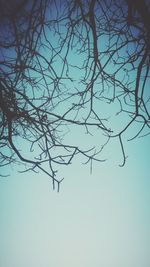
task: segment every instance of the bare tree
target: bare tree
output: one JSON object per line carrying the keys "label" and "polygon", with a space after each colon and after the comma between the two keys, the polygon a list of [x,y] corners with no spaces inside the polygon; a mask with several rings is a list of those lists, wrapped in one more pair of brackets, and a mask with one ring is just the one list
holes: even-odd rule
{"label": "bare tree", "polygon": [[[25,170],[42,171],[52,178],[54,188],[57,182],[58,188],[63,178],[56,175],[60,165],[69,165],[75,156],[81,155],[85,158],[85,162],[100,161],[98,155],[111,138],[118,138],[122,149],[123,159],[121,166],[125,165],[126,157],[123,142],[123,136],[132,124],[136,125],[136,133],[130,140],[140,136],[149,134],[150,122],[150,97],[148,89],[150,78],[150,16],[149,1],[131,0],[86,0],[57,0],[7,1],[0,0],[0,7],[0,123],[0,144],[1,148],[0,155],[0,166],[22,162],[26,166]],[[93,129],[97,129],[105,135],[104,143],[100,144],[100,149],[93,148],[82,149],[77,141],[68,142],[66,136],[73,126],[85,129],[87,134],[91,134]],[[111,109],[112,105],[119,125],[115,128]],[[110,110],[110,115],[107,114],[106,110]]]}

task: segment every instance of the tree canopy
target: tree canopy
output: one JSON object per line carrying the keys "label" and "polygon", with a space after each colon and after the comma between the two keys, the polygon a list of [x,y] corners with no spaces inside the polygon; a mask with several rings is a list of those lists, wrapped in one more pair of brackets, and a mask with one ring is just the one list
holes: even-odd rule
{"label": "tree canopy", "polygon": [[[0,0],[0,148],[0,166],[4,167],[10,164],[24,164],[25,170],[42,171],[52,178],[54,188],[57,182],[58,187],[63,178],[57,173],[60,165],[69,165],[76,156],[81,155],[85,160],[85,164],[94,160],[101,161],[99,155],[112,138],[118,138],[122,152],[123,158],[121,166],[125,165],[126,159],[124,144],[124,135],[134,124],[135,128],[134,134],[129,140],[150,134],[150,96],[149,92],[150,72],[150,8],[149,1],[131,0],[42,0],[1,1]],[[100,140],[99,146],[82,147],[80,140],[75,140],[75,136],[70,137],[75,128],[84,129],[85,134],[94,134],[95,130],[105,137]]]}

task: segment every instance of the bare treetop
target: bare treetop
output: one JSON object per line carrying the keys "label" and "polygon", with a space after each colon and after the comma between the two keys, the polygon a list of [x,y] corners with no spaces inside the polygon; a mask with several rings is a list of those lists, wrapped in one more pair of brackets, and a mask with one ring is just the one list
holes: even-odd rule
{"label": "bare treetop", "polygon": [[[150,122],[150,96],[149,92],[150,72],[150,14],[149,1],[108,0],[104,1],[93,0],[89,1],[79,0],[68,1],[46,0],[39,0],[23,1],[0,1],[0,16],[0,131],[0,163],[1,167],[11,164],[24,163],[25,170],[42,171],[52,178],[54,188],[56,182],[58,187],[63,178],[57,173],[60,165],[69,165],[75,156],[80,155],[85,159],[85,163],[95,161],[101,161],[99,154],[112,138],[119,138],[123,159],[121,166],[125,165],[126,157],[123,141],[124,133],[130,129],[131,125],[135,125],[135,132],[130,139],[149,134]],[[81,140],[74,140],[73,132],[74,127],[80,131],[84,130],[86,134],[93,134],[98,131],[104,136],[96,147],[93,141],[93,146],[81,145]]]}

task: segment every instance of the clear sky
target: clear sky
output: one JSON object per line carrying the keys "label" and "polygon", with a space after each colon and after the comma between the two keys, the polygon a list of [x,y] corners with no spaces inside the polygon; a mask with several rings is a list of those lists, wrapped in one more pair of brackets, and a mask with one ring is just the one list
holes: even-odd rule
{"label": "clear sky", "polygon": [[[32,172],[22,173],[16,173],[19,168],[13,165],[9,171],[10,176],[5,178],[0,177],[0,267],[150,267],[150,148],[150,141],[149,136],[142,138],[138,138],[130,142],[124,141],[124,145],[125,151],[128,156],[125,166],[122,168],[118,165],[122,163],[122,154],[118,139],[112,139],[110,143],[105,149],[102,159],[107,158],[106,162],[93,164],[93,171],[90,175],[90,166],[81,164],[81,158],[75,159],[73,164],[65,168],[59,169],[60,174],[65,178],[61,185],[59,194],[52,189],[52,182],[47,176],[42,173],[36,174]],[[104,110],[102,101],[99,108],[99,102],[97,102],[98,111],[105,115],[105,111],[111,114],[116,124],[116,128],[121,127],[125,122],[125,117],[117,121],[116,110],[111,107],[117,103],[108,104]],[[77,130],[73,130],[71,138],[74,142],[74,145],[78,144],[86,146],[89,145],[86,135]],[[91,145],[101,146],[102,142],[102,138],[101,133],[97,132],[95,137],[91,137]],[[75,71],[73,66],[71,73],[76,77],[76,84],[82,92],[82,85],[77,76],[83,76],[79,69]],[[80,59],[81,55],[70,54],[70,61],[72,64]],[[130,136],[125,135],[125,140],[132,137],[136,134],[134,126],[130,129]],[[56,60],[57,71],[61,72],[62,65]],[[25,145],[19,142],[17,142],[19,149]],[[50,57],[50,53],[45,52],[47,58]],[[62,101],[63,108],[67,108]],[[111,70],[110,63],[107,67]],[[52,39],[54,45],[56,40]],[[59,109],[61,114],[63,109]],[[83,108],[83,115],[85,111]]]}
{"label": "clear sky", "polygon": [[77,162],[63,171],[65,178],[61,186],[60,194],[52,190],[51,181],[45,176],[41,174],[36,176],[34,173],[16,174],[12,168],[10,178],[0,178],[0,267],[59,267],[57,266],[65,267],[97,267],[101,266],[106,267],[150,267],[150,210],[149,206],[150,200],[150,185],[149,164],[150,162],[149,141],[148,137],[144,139],[139,139],[126,144],[126,148],[129,156],[126,165],[122,168],[118,167],[121,157],[118,150],[115,145],[109,146],[109,159],[107,162],[94,165],[93,172],[90,176],[89,166],[84,166]]}

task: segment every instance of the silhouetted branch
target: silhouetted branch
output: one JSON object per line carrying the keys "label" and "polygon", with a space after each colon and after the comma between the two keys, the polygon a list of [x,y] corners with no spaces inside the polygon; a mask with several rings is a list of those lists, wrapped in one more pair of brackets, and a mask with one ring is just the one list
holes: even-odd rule
{"label": "silhouetted branch", "polygon": [[[68,166],[76,157],[81,156],[86,164],[90,164],[92,170],[93,161],[102,161],[99,156],[108,144],[111,138],[119,138],[123,159],[122,167],[126,161],[124,143],[124,132],[130,131],[131,125],[139,125],[129,140],[149,134],[150,126],[150,98],[149,94],[150,70],[150,10],[146,1],[110,0],[105,1],[93,0],[88,1],[78,0],[37,0],[23,1],[0,1],[0,8],[0,127],[0,167],[22,162],[26,170],[41,171],[50,177],[53,183],[53,189],[57,183],[58,191],[62,180],[58,172],[61,165]],[[84,129],[87,137],[93,138],[93,144],[82,142],[80,136]],[[104,138],[99,138],[99,144],[95,145],[95,136],[97,132]],[[113,121],[114,115],[117,123]]]}

